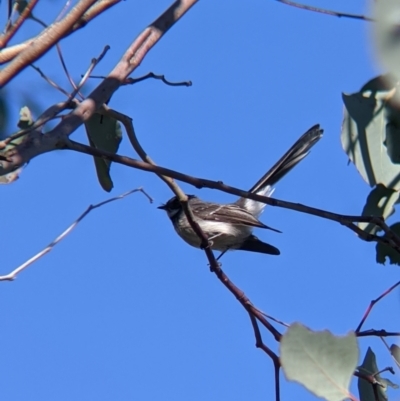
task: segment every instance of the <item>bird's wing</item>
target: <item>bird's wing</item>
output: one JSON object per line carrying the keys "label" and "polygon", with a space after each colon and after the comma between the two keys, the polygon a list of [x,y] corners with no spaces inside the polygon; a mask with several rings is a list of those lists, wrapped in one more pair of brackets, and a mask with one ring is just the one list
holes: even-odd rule
{"label": "bird's wing", "polygon": [[249,212],[238,205],[234,204],[222,204],[222,205],[211,203],[201,202],[201,204],[197,204],[197,202],[191,202],[190,206],[194,214],[200,218],[205,220],[225,223],[229,223],[235,225],[241,225],[269,229],[279,232],[281,232],[264,224]]}

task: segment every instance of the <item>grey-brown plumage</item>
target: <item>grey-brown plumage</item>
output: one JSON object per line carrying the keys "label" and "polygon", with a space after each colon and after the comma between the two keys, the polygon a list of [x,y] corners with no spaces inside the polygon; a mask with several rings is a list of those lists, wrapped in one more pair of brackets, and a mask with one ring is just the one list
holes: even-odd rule
{"label": "grey-brown plumage", "polygon": [[[212,244],[212,249],[224,252],[231,249],[250,251],[274,255],[279,255],[280,251],[275,247],[260,240],[252,234],[253,228],[262,228],[280,232],[264,224],[258,218],[266,204],[240,197],[235,203],[225,204],[206,202],[193,195],[189,195],[188,204],[192,211],[195,220],[200,226]],[[248,193],[255,193],[259,195],[270,196],[273,191],[272,185],[276,183],[306,156],[317,141],[322,137],[323,131],[319,125],[315,125],[299,138],[296,142],[270,170],[250,189]],[[191,227],[187,219],[180,202],[177,198],[173,197],[166,204],[159,207],[167,212],[177,232],[186,242],[195,247],[200,247],[201,241]]]}

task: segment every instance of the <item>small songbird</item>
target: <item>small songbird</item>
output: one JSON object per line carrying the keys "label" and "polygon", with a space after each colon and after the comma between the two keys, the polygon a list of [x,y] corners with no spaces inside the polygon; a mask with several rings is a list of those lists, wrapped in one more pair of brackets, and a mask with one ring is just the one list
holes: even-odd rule
{"label": "small songbird", "polygon": [[[278,231],[262,223],[258,218],[266,205],[253,200],[241,197],[235,203],[223,204],[208,202],[204,201],[193,195],[188,195],[188,204],[193,214],[195,220],[208,238],[211,248],[224,253],[228,250],[242,250],[274,255],[279,255],[280,251],[275,247],[262,241],[251,233],[255,227]],[[299,138],[296,142],[284,155],[248,192],[266,196],[270,196],[274,190],[273,186],[308,154],[312,146],[322,137],[323,131],[319,125],[315,125]],[[200,249],[201,241],[190,225],[178,197],[173,197],[164,205],[158,208],[166,211],[176,231],[182,239],[192,246]]]}

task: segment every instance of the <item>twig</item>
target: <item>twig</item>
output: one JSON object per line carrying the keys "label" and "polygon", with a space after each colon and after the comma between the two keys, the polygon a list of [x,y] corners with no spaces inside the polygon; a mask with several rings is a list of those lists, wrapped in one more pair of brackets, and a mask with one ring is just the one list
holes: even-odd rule
{"label": "twig", "polygon": [[135,78],[127,78],[127,79],[124,84],[134,84],[150,78],[158,79],[160,80],[167,85],[172,86],[188,86],[186,87],[192,86],[192,82],[190,81],[177,82],[175,83],[166,80],[164,75],[157,75],[152,72],[149,72],[149,73],[141,77]]}
{"label": "twig", "polygon": [[[0,36],[0,49],[3,49],[16,33],[22,25],[24,22],[30,15],[32,11],[38,2],[38,0],[31,0],[26,6],[23,11],[19,16],[14,24],[12,24],[5,34]],[[17,6],[17,3],[14,4]]]}
{"label": "twig", "polygon": [[271,320],[287,328],[290,327],[290,324],[284,322],[278,319],[273,317],[274,316],[269,315],[264,312],[260,310],[259,310],[264,316],[270,320]]}
{"label": "twig", "polygon": [[[137,83],[145,80],[151,78],[158,79],[160,80],[167,85],[172,86],[188,86],[186,87],[192,86],[192,82],[190,81],[186,81],[178,82],[174,83],[167,80],[164,75],[157,75],[152,72],[149,72],[149,73],[141,77],[135,78],[130,78],[132,77],[127,78],[123,84],[121,85],[128,85]],[[89,78],[94,78],[105,79],[105,77],[103,76],[96,76],[94,75]]]}
{"label": "twig", "polygon": [[81,80],[77,86],[75,88],[74,92],[70,95],[69,99],[72,100],[86,82],[90,75],[93,70],[97,65],[103,58],[108,51],[109,51],[110,47],[109,45],[106,45],[103,49],[99,56],[97,58],[93,58],[89,67],[85,74],[82,76]]}
{"label": "twig", "polygon": [[361,330],[362,326],[369,315],[374,305],[387,295],[397,287],[400,285],[400,281],[399,281],[382,293],[379,297],[374,300],[371,301],[370,304],[366,310],[360,322],[355,331],[356,334],[359,334],[360,330]]}
{"label": "twig", "polygon": [[71,0],[67,0],[67,1],[63,8],[57,17],[55,21],[56,22],[60,21],[62,18],[66,13],[68,9],[71,5]]}
{"label": "twig", "polygon": [[69,93],[52,80],[46,75],[43,73],[41,69],[33,64],[30,65],[30,66],[39,73],[42,78],[46,80],[47,84],[48,83],[54,88],[62,93],[67,96],[69,96]]}
{"label": "twig", "polygon": [[76,221],[72,224],[54,240],[44,249],[34,256],[15,269],[11,272],[6,275],[0,276],[0,281],[10,281],[14,280],[19,273],[48,253],[60,242],[77,226],[79,222],[85,218],[91,211],[113,201],[117,200],[122,199],[131,194],[137,192],[141,192],[148,198],[151,203],[154,200],[141,188],[137,188],[115,197],[106,200],[95,205],[91,205],[78,217]]}
{"label": "twig", "polygon": [[388,371],[392,374],[394,375],[395,373],[393,367],[389,366],[389,367],[384,368],[377,372],[373,374],[375,377],[387,371]]}
{"label": "twig", "polygon": [[252,325],[254,333],[256,340],[256,347],[261,349],[270,357],[273,362],[274,366],[275,380],[275,400],[280,401],[280,382],[279,378],[280,362],[279,357],[268,347],[264,344],[262,338],[260,330],[257,321],[253,315],[250,312],[249,315]]}
{"label": "twig", "polygon": [[[81,79],[78,85],[74,83],[67,70],[64,63],[64,70],[68,78],[70,78],[70,82],[74,89],[72,93],[69,93],[53,81],[42,72],[40,68],[35,66],[32,63],[31,67],[35,69],[50,85],[61,92],[68,97],[66,104],[72,101],[86,82],[92,71],[103,58],[107,52],[110,48],[110,46],[106,45],[98,57],[92,59],[88,69]],[[63,59],[61,55],[61,60],[63,64]],[[77,105],[78,103],[74,104]],[[21,135],[20,133],[17,134]]]}
{"label": "twig", "polygon": [[344,17],[354,19],[369,21],[374,21],[372,18],[361,15],[348,13],[339,12],[320,8],[306,5],[288,0],[275,0],[277,1],[284,4],[298,8],[299,8],[310,11],[321,13],[338,17]]}
{"label": "twig", "polygon": [[391,337],[400,336],[400,332],[387,332],[387,331],[383,329],[379,330],[370,329],[368,330],[357,332],[355,333],[357,337],[377,336],[378,337]]}
{"label": "twig", "polygon": [[[380,337],[381,341],[382,341],[389,352],[390,353],[393,360],[396,364],[398,368],[400,368],[400,364],[391,348],[386,341],[384,337]],[[394,375],[394,370],[393,373]],[[397,345],[396,346],[397,348]]]}

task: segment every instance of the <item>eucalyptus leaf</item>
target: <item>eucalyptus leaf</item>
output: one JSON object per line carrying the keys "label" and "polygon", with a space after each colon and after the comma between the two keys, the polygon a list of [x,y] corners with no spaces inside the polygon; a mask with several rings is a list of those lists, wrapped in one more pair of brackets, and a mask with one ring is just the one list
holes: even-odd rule
{"label": "eucalyptus leaf", "polygon": [[[112,153],[116,153],[119,147],[119,145],[122,139],[122,132],[120,124],[116,119],[110,117],[97,114],[94,114],[85,124],[86,131],[88,136],[89,142],[91,146],[97,149],[104,150]],[[113,183],[110,174],[110,170],[111,162],[102,158],[96,157],[94,159],[98,179],[102,187],[105,191],[110,192],[113,187]]]}
{"label": "eucalyptus leaf", "polygon": [[[385,220],[395,212],[393,205],[399,200],[399,192],[392,189],[386,188],[384,185],[378,184],[369,194],[365,205],[362,212],[362,216],[374,216],[383,217]],[[358,226],[365,231],[372,234],[376,234],[376,232],[381,229],[374,224],[368,223],[359,223]]]}
{"label": "eucalyptus leaf", "polygon": [[[34,122],[32,115],[28,107],[25,106],[20,109],[20,119],[18,123],[18,127],[22,129],[22,130],[30,127]],[[9,142],[4,149],[0,151],[0,168],[2,159],[10,149],[24,142],[28,138],[29,132],[16,138]],[[9,184],[16,181],[23,170],[24,166],[21,166],[13,171],[6,174],[0,176],[0,184]]]}
{"label": "eucalyptus leaf", "polygon": [[390,350],[391,354],[395,360],[398,366],[400,366],[400,347],[395,344],[393,344],[390,346]]}
{"label": "eucalyptus leaf", "polygon": [[[389,263],[392,264],[400,265],[400,254],[395,250],[391,247],[385,244],[378,242],[376,245],[376,262],[380,264],[385,264],[387,258],[389,259]],[[390,228],[394,233],[400,236],[400,223],[396,223],[392,225],[391,224]],[[386,233],[385,235],[382,237],[386,237]]]}
{"label": "eucalyptus leaf", "polygon": [[373,12],[376,22],[373,27],[374,29],[374,41],[378,56],[383,65],[397,77],[397,79],[400,79],[400,36],[398,33],[398,26],[400,18],[400,4],[398,0],[382,0],[373,2],[374,8]]}
{"label": "eucalyptus leaf", "polygon": [[299,323],[296,323],[290,326],[280,342],[280,356],[282,368],[287,379],[301,384],[317,396],[330,401],[340,401],[349,398],[349,387],[352,376],[357,365],[359,352],[355,334],[351,332],[345,336],[335,336],[327,330],[318,332],[314,332]]}
{"label": "eucalyptus leaf", "polygon": [[341,138],[343,148],[365,181],[372,187],[382,183],[386,188],[400,190],[400,151],[396,149],[400,141],[400,118],[399,114],[390,102],[393,96],[393,91],[379,92],[368,91],[342,95],[345,107]]}
{"label": "eucalyptus leaf", "polygon": [[[376,388],[378,392],[379,400],[388,400],[387,391],[388,387],[398,388],[398,385],[393,383],[389,380],[380,376],[375,354],[369,346],[362,365],[357,368],[359,372],[365,375],[374,376],[378,384]],[[360,377],[358,379],[358,388],[361,401],[374,401],[376,400],[373,389],[372,384]]]}

